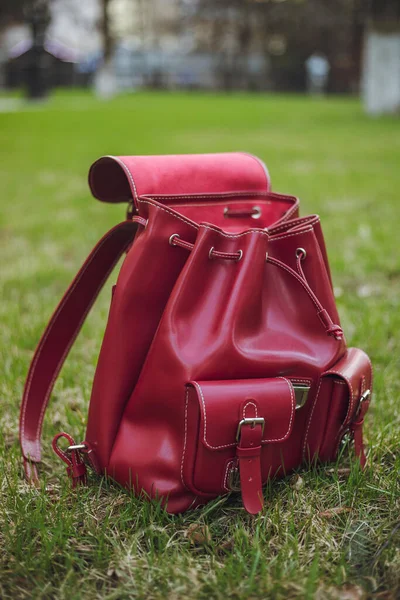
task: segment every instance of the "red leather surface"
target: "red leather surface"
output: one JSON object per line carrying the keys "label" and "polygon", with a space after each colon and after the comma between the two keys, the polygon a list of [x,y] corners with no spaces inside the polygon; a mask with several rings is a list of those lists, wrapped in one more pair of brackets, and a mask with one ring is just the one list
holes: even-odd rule
{"label": "red leather surface", "polygon": [[[240,438],[237,445],[236,454],[239,466],[241,494],[244,507],[251,514],[256,514],[262,509],[263,505],[262,479],[261,472],[261,452],[262,424],[256,424],[252,425],[248,424],[244,424],[241,429]],[[246,413],[246,404],[244,408],[244,414],[246,415],[250,412],[257,412],[254,406],[247,404],[249,411]]]}
{"label": "red leather surface", "polygon": [[29,371],[24,390],[20,416],[20,442],[26,470],[30,479],[38,479],[34,463],[40,462],[41,456],[40,439],[43,419],[47,403],[55,380],[69,350],[83,323],[86,316],[109,274],[122,254],[133,240],[138,226],[137,221],[127,221],[116,226],[103,237],[89,256],[67,291],[52,317],[36,349]]}
{"label": "red leather surface", "polygon": [[359,408],[360,395],[367,389],[372,390],[372,367],[369,358],[362,350],[355,348],[349,348],[344,356],[336,364],[321,375],[307,426],[307,431],[304,442],[304,448],[305,458],[312,458],[317,456],[324,461],[332,460],[335,456],[341,436],[347,429],[356,416]]}
{"label": "red leather surface", "polygon": [[[185,406],[184,386],[187,381],[262,378],[281,376],[316,378],[338,360],[345,352],[345,343],[328,336],[309,295],[290,274],[266,262],[266,251],[296,269],[296,247],[303,247],[314,264],[310,285],[316,288],[320,277],[329,283],[320,290],[319,299],[336,320],[336,310],[331,287],[312,222],[296,223],[293,230],[288,229],[273,236],[260,229],[249,229],[242,234],[228,234],[214,227],[193,225],[171,209],[150,200],[139,200],[140,215],[149,219],[148,226],[137,238],[122,268],[115,292],[108,325],[98,366],[90,409],[87,439],[98,454],[105,469],[121,483],[145,489],[149,493],[169,494],[168,509],[175,512],[186,509],[197,499],[182,483],[180,473],[184,441],[183,429]],[[302,461],[302,439],[308,407],[299,416],[299,429],[290,442],[290,450],[285,455],[285,469],[289,470]],[[240,263],[209,259],[210,247],[227,252],[244,251]],[[168,244],[169,237],[175,233],[195,244],[192,252]],[[281,448],[270,449],[271,459],[280,461]],[[133,281],[142,281],[142,286],[133,285]],[[117,375],[110,379],[110,371]]]}
{"label": "red leather surface", "polygon": [[255,416],[265,418],[265,426],[261,444],[282,442],[286,440],[290,434],[294,420],[294,411],[295,403],[293,387],[290,381],[284,378],[265,379],[236,380],[224,381],[205,381],[192,383],[200,409],[201,419],[201,441],[209,450],[217,450],[223,447],[236,447],[236,435],[238,422],[246,416],[253,416],[248,413],[253,404],[258,407]]}
{"label": "red leather surface", "polygon": [[[272,224],[283,222],[290,218],[297,217],[299,200],[295,197],[268,192],[249,192],[244,194],[204,195],[198,198],[194,195],[185,198],[185,205],[177,196],[168,198],[169,206],[195,223],[208,222],[229,232],[239,232],[247,230],[251,226],[263,229],[268,227]],[[164,204],[168,199],[159,196],[153,197]],[[256,214],[257,218],[251,216],[252,212]]]}
{"label": "red leather surface", "polygon": [[[54,380],[94,299],[121,254],[130,246],[115,286],[107,326],[96,371],[89,411],[86,444],[92,463],[124,485],[154,497],[163,497],[168,511],[179,512],[202,503],[227,490],[227,474],[235,461],[239,461],[245,506],[253,513],[261,508],[260,483],[275,475],[282,475],[299,466],[304,459],[318,455],[329,458],[335,455],[341,435],[349,428],[355,432],[359,454],[362,443],[361,426],[368,403],[359,412],[360,395],[373,384],[370,363],[364,352],[348,349],[340,327],[321,227],[318,216],[298,218],[298,200],[269,192],[269,180],[260,161],[245,154],[195,156],[104,158],[96,162],[89,175],[93,193],[104,201],[121,201],[134,197],[139,215],[111,230],[99,243],[76,277],[49,324],[35,354],[27,379],[21,411],[21,442],[28,477],[36,478],[35,463],[40,460],[40,435],[43,416]],[[238,446],[234,440],[236,425],[245,406],[252,412],[252,400],[266,421],[263,441],[257,441],[260,426],[245,432]],[[293,413],[293,387],[286,379],[299,383],[306,379],[311,385],[306,406]],[[205,398],[199,400],[197,384],[187,387],[189,381],[198,382]],[[179,235],[182,245],[171,245],[170,238]],[[252,218],[256,205],[261,207],[259,219]],[[227,218],[223,208],[235,214]],[[162,193],[158,200],[149,196]]]}
{"label": "red leather surface", "polygon": [[141,195],[162,194],[166,196],[170,194],[195,194],[229,192],[246,190],[251,191],[269,190],[270,186],[269,175],[265,166],[258,158],[246,153],[223,153],[219,154],[187,155],[102,157],[92,165],[89,174],[89,183],[92,193],[97,199],[107,202],[121,202],[134,198],[135,204]]}
{"label": "red leather surface", "polygon": [[198,495],[211,494],[217,495],[226,491],[226,483],[227,467],[236,455],[237,442],[236,437],[239,423],[242,419],[255,416],[265,418],[265,428],[259,444],[263,446],[262,466],[258,466],[260,480],[262,472],[263,482],[283,468],[286,451],[290,446],[281,445],[280,452],[275,452],[270,446],[283,444],[290,437],[295,421],[295,399],[292,383],[284,378],[191,382],[187,387],[185,402],[185,428],[184,451],[182,457],[182,478],[184,485]]}

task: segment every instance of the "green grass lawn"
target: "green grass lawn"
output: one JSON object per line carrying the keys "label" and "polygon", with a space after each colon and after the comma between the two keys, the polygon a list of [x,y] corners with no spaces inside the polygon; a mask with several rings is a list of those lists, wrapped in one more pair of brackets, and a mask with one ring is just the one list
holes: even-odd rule
{"label": "green grass lawn", "polygon": [[[144,93],[123,96],[108,103],[97,102],[85,93],[57,93],[46,105],[16,106],[15,112],[0,112],[1,189],[0,240],[1,337],[0,350],[0,598],[86,598],[312,598],[355,599],[372,597],[388,600],[400,597],[400,462],[399,455],[400,433],[400,258],[400,119],[368,119],[355,99],[311,100],[297,96],[231,95]],[[370,462],[364,475],[350,459],[348,450],[341,464],[352,465],[349,473],[337,471],[336,465],[299,472],[301,479],[289,478],[267,487],[265,511],[255,519],[244,513],[236,497],[220,499],[204,508],[181,516],[169,516],[156,505],[137,500],[114,485],[94,479],[89,487],[72,494],[62,465],[49,449],[52,435],[63,429],[83,439],[93,374],[108,312],[110,287],[104,290],[62,372],[53,395],[44,430],[44,465],[47,489],[33,490],[22,480],[17,428],[20,398],[32,352],[61,294],[94,244],[105,231],[124,217],[124,206],[103,205],[90,197],[86,179],[89,165],[102,154],[150,154],[245,150],[261,156],[269,166],[274,190],[301,196],[302,214],[318,212],[322,217],[340,314],[348,342],[367,350],[375,367],[375,392],[365,428]]]}

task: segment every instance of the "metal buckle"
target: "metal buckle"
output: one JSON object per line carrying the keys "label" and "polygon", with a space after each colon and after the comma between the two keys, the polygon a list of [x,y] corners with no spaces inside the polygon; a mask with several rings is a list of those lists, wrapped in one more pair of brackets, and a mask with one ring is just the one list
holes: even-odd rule
{"label": "metal buckle", "polygon": [[297,410],[303,407],[306,403],[308,398],[308,394],[310,390],[310,386],[302,385],[293,385],[294,393],[295,393],[296,405],[296,410]]}
{"label": "metal buckle", "polygon": [[264,433],[265,423],[265,419],[261,417],[255,417],[253,418],[245,418],[240,421],[238,425],[236,437],[236,441],[239,441],[240,437],[241,429],[243,425],[250,425],[253,430],[256,425],[261,425],[262,429],[261,433],[263,434]]}

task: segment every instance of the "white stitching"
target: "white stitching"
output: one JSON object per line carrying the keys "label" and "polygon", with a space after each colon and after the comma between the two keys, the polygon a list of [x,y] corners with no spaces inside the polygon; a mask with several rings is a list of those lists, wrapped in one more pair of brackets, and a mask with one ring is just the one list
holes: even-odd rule
{"label": "white stitching", "polygon": [[288,379],[284,377],[278,377],[278,379],[281,379],[287,383],[289,390],[291,398],[291,414],[288,429],[284,435],[280,438],[270,439],[263,439],[262,442],[267,443],[283,441],[288,435],[290,433],[294,415],[295,409],[295,400],[294,396],[293,387]]}
{"label": "white stitching", "polygon": [[[295,226],[306,225],[311,223],[314,221],[313,225],[317,224],[319,222],[319,218],[315,215],[311,215],[313,216],[299,218],[297,224],[290,223],[286,222],[281,225],[273,226],[270,229],[271,236],[272,235],[274,235],[280,231],[287,229],[291,230],[290,229]],[[293,207],[292,209],[289,210],[293,210]]]}
{"label": "white stitching", "polygon": [[[61,311],[72,293],[82,278],[82,277],[104,244],[111,238],[107,235],[99,244],[91,257],[82,267],[78,276],[63,298],[52,317],[44,336],[40,341],[34,360],[31,366],[29,376],[23,398],[21,425],[21,440],[32,443],[25,435],[25,426],[26,412],[32,381],[36,367],[46,341],[52,330]],[[88,313],[95,299],[93,297],[93,301],[89,304],[87,309],[83,315],[76,328],[75,333],[59,361],[53,377],[47,389],[39,416],[38,424],[33,442],[40,457],[40,433],[43,422],[44,415],[55,379],[57,378],[60,366],[65,358],[77,336],[83,321]],[[101,281],[103,283],[117,262],[125,247],[132,242],[129,240],[109,269]]]}
{"label": "white stitching", "polygon": [[[168,205],[173,209],[181,207],[185,208],[200,207],[210,207],[208,208],[216,207],[225,206],[230,203],[224,200],[220,200],[207,203],[172,203]],[[267,200],[261,200],[257,198],[258,204],[265,205],[271,206],[272,202]],[[245,199],[239,203],[241,204],[248,203],[249,199]],[[254,198],[253,200],[252,205],[254,202]],[[246,216],[242,218],[247,218]],[[248,216],[251,217],[251,215]]]}
{"label": "white stitching", "polygon": [[293,383],[311,383],[312,381],[312,379],[310,378],[298,378],[288,377],[288,380]]}
{"label": "white stitching", "polygon": [[[145,198],[157,200],[169,200],[192,199],[209,199],[216,198],[222,201],[226,198],[235,197],[249,196],[254,197],[267,197],[270,193],[267,191],[244,191],[232,192],[226,192],[202,194],[181,194],[166,195],[160,194],[148,194],[146,193],[141,196],[141,198]],[[283,196],[284,199],[290,198]]]}
{"label": "white stitching", "polygon": [[186,390],[185,399],[185,414],[184,418],[185,422],[184,437],[184,444],[181,463],[181,480],[183,485],[187,490],[188,488],[186,484],[185,484],[183,472],[185,455],[186,450],[187,436],[187,423],[188,409],[189,393],[189,389],[187,386]]}
{"label": "white stitching", "polygon": [[107,157],[112,159],[116,161],[117,163],[121,165],[125,172],[127,173],[130,180],[132,184],[134,191],[134,195],[137,202],[138,200],[138,195],[136,186],[131,172],[127,165],[118,157],[111,155],[107,155]]}
{"label": "white stitching", "polygon": [[254,233],[257,233],[269,237],[269,233],[267,231],[260,229],[251,229],[247,231],[243,232],[239,234],[231,234],[220,231],[220,230],[208,225],[201,225],[202,228],[211,230],[219,234],[223,237],[230,238],[236,238],[240,237]]}
{"label": "white stitching", "polygon": [[[245,232],[238,234],[231,234],[223,232],[213,226],[205,225],[200,225],[204,228],[215,232],[228,239],[232,239],[253,233],[257,233],[268,237],[270,241],[276,241],[290,237],[303,234],[313,230],[313,228],[309,228],[301,231],[283,236],[279,236],[275,238],[270,237],[269,232],[261,229],[251,229]],[[177,214],[176,212],[158,204],[155,204],[156,200],[152,201],[139,198],[138,202],[150,205],[157,209],[162,210],[166,212],[177,219],[198,230],[200,229],[200,226],[193,222]]]}
{"label": "white stitching", "polygon": [[249,401],[244,405],[243,410],[243,419],[247,418],[246,417],[246,408],[250,405],[254,406],[255,410],[255,415],[256,419],[258,417],[258,413],[257,406],[255,403],[256,402]]}
{"label": "white stitching", "polygon": [[370,368],[370,385],[371,391],[372,393],[373,385],[373,381],[374,375],[373,366],[370,357],[365,353],[364,353],[367,360],[369,364]]}
{"label": "white stitching", "polygon": [[234,463],[234,460],[228,461],[226,466],[225,473],[224,477],[223,482],[224,489],[228,492],[232,491],[228,486],[227,479],[229,470],[233,467]]}
{"label": "white stitching", "polygon": [[[236,442],[233,443],[216,446],[210,444],[207,439],[207,420],[206,407],[203,393],[201,388],[197,381],[192,383],[197,389],[200,394],[201,401],[202,401],[204,417],[203,436],[203,440],[206,446],[211,449],[214,450],[236,446]],[[288,430],[283,437],[274,439],[261,439],[262,443],[266,443],[277,442],[284,440],[287,436],[290,431],[293,419],[295,406],[293,388],[289,380],[284,377],[277,377],[277,379],[281,379],[285,381],[289,388],[291,399],[291,413]]]}
{"label": "white stitching", "polygon": [[317,391],[312,407],[308,421],[303,445],[303,461],[305,458],[306,448],[308,440],[308,436],[312,419],[314,411],[320,391],[323,379],[322,375],[320,378],[319,385]]}
{"label": "white stitching", "polygon": [[[285,201],[289,201],[294,205],[287,210],[293,211],[298,207],[299,201],[297,197],[273,192],[267,190],[261,191],[249,191],[243,190],[236,192],[218,192],[214,193],[212,192],[204,194],[177,194],[169,195],[145,193],[140,196],[140,198],[158,201],[159,200],[202,199],[211,199],[215,198],[220,200],[222,202],[224,199],[229,198],[251,197],[264,198],[278,202],[285,200]],[[316,218],[314,214],[312,218]]]}
{"label": "white stitching", "polygon": [[174,211],[170,210],[167,208],[158,204],[159,203],[155,204],[156,201],[150,201],[138,198],[138,202],[147,204],[152,206],[157,209],[162,210],[166,212],[172,216],[189,225],[197,230],[199,229],[199,226],[193,222],[180,216]]}
{"label": "white stitching", "polygon": [[354,395],[352,385],[350,379],[338,371],[329,370],[324,374],[327,375],[336,375],[340,377],[346,381],[349,387],[350,391],[350,400],[346,416],[344,420],[345,425],[349,417],[352,412],[353,408]]}
{"label": "white stitching", "polygon": [[[43,423],[44,415],[52,389],[57,378],[61,367],[64,361],[80,331],[82,325],[96,298],[95,296],[88,306],[78,324],[76,328],[75,332],[58,363],[57,364],[56,370],[48,388],[41,411],[35,437],[36,439],[35,444],[39,455],[40,453],[40,433]],[[114,268],[120,257],[114,262],[112,264],[101,281],[99,289],[101,289],[102,285],[107,279],[110,273]],[[126,247],[132,242],[128,242],[125,247]]]}
{"label": "white stitching", "polygon": [[308,232],[313,231],[313,227],[308,227],[310,228],[302,230],[286,235],[282,236],[276,236],[276,237],[272,235],[271,236],[269,240],[271,242],[279,241],[280,240],[295,236],[298,236]]}

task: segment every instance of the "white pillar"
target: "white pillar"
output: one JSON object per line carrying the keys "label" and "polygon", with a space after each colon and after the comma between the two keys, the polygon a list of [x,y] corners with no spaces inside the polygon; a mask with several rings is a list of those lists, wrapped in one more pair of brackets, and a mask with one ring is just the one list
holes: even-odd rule
{"label": "white pillar", "polygon": [[367,31],[365,41],[363,68],[363,99],[365,108],[367,113],[373,115],[400,112],[400,32],[393,33],[389,33],[374,31]]}

